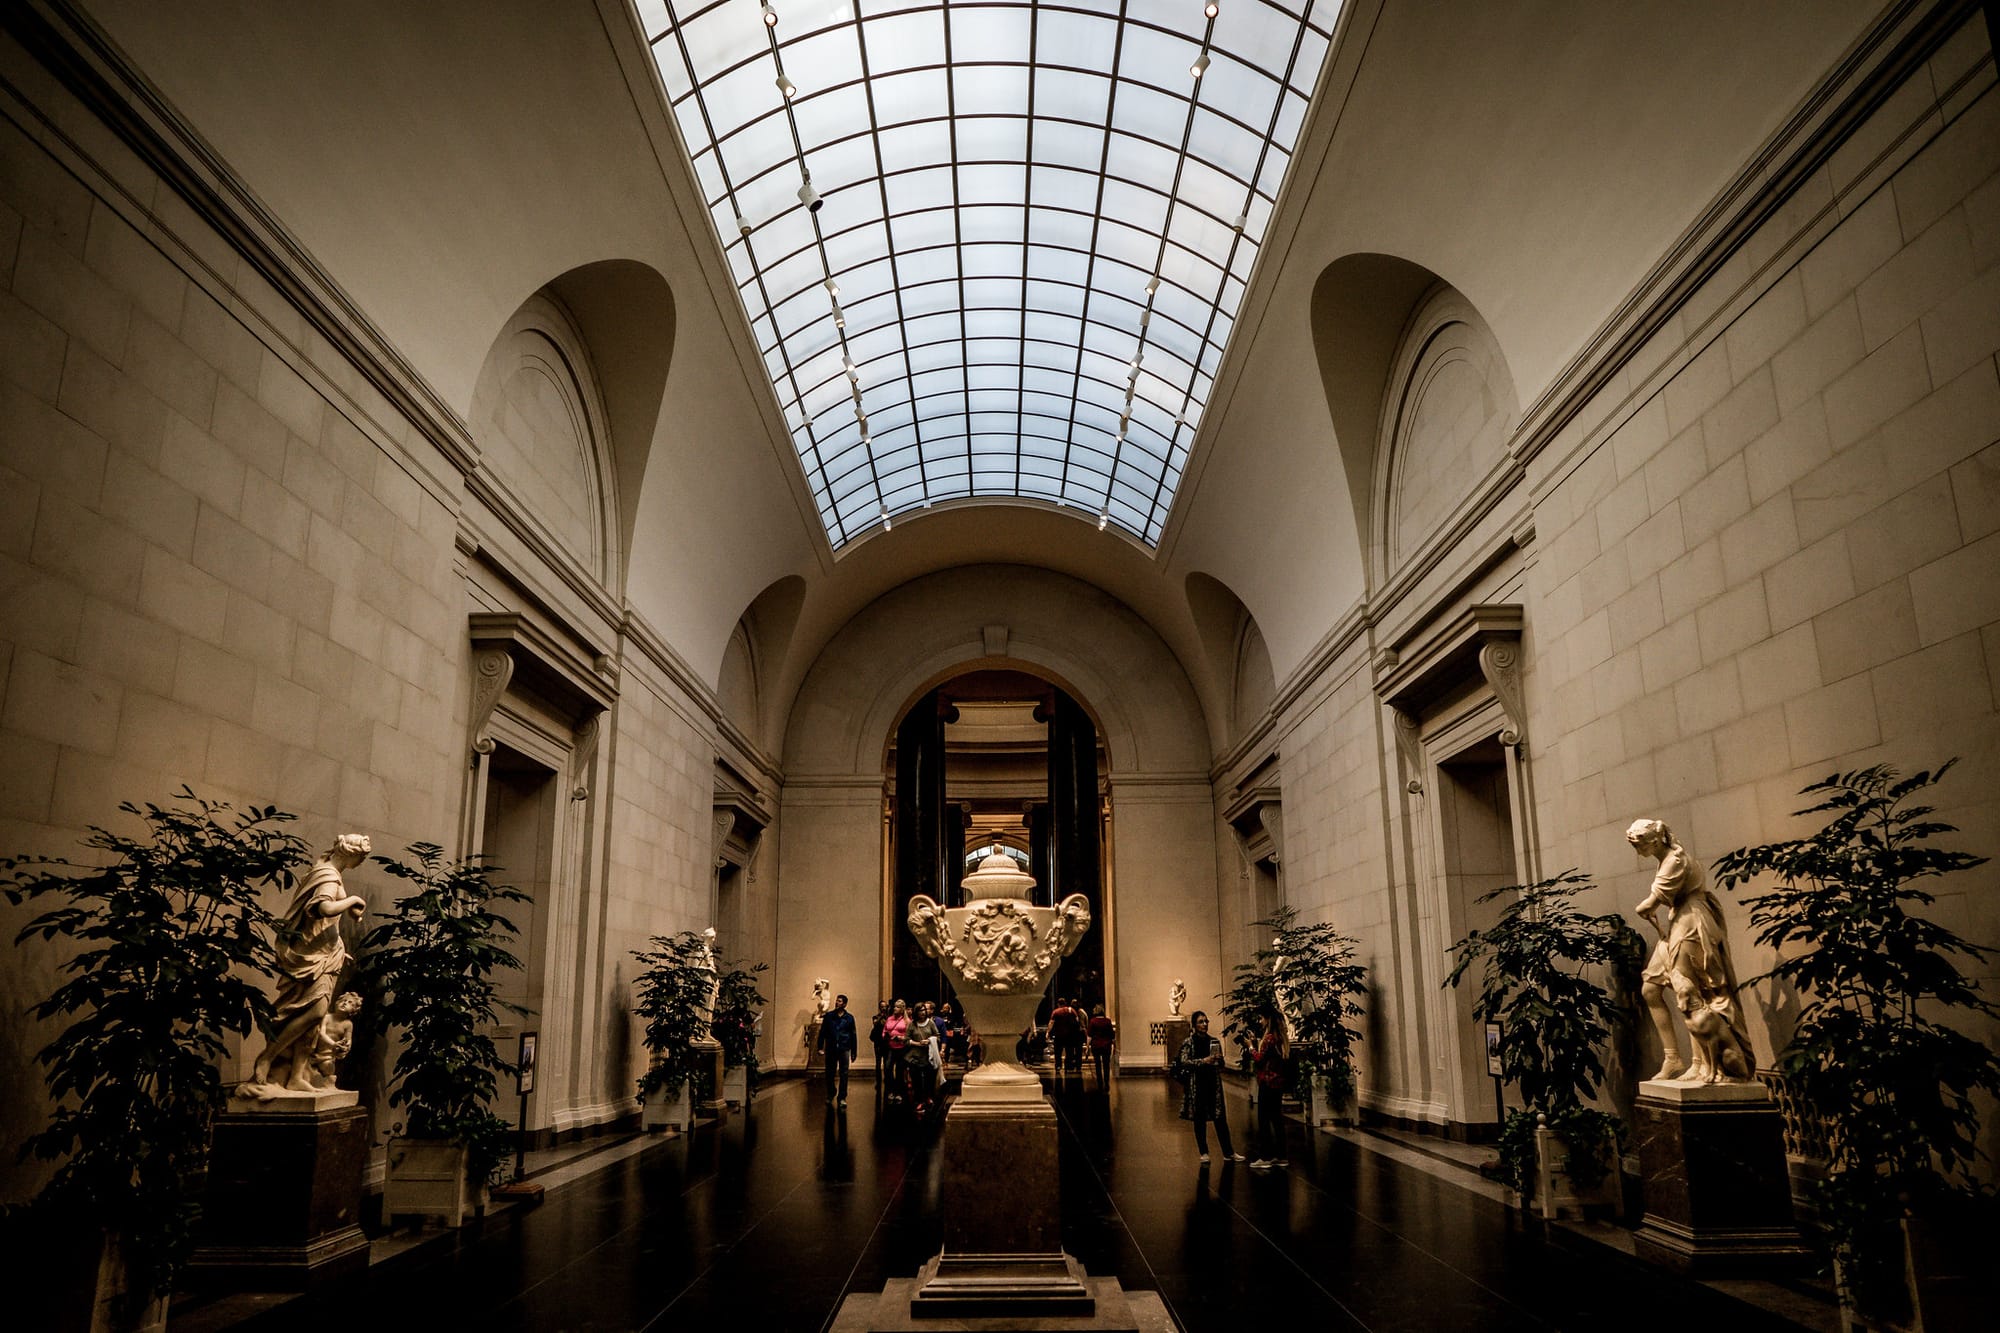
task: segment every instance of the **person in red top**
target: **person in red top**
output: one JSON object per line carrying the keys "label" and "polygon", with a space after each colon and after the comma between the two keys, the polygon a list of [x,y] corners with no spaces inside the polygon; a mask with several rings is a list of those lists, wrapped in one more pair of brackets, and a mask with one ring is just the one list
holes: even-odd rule
{"label": "person in red top", "polygon": [[1275,1008],[1265,1008],[1261,1013],[1263,1028],[1253,1056],[1257,1109],[1251,1170],[1268,1170],[1288,1164],[1284,1154],[1284,1131],[1281,1106],[1285,1080],[1285,1067],[1289,1051],[1289,1043],[1282,1018]]}
{"label": "person in red top", "polygon": [[1071,1063],[1069,1056],[1073,1046],[1081,1041],[1081,1022],[1069,1000],[1058,996],[1049,1017],[1048,1036],[1058,1076],[1068,1071]]}
{"label": "person in red top", "polygon": [[1112,1020],[1106,1015],[1102,1004],[1094,1005],[1088,1025],[1088,1036],[1096,1077],[1100,1087],[1107,1083],[1110,1073],[1112,1052],[1116,1037],[1115,1026]]}

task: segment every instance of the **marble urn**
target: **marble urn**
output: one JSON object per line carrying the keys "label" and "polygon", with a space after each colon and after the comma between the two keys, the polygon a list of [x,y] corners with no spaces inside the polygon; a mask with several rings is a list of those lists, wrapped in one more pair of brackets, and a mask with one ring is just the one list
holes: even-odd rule
{"label": "marble urn", "polygon": [[1035,882],[1006,855],[996,851],[962,881],[968,905],[949,909],[920,894],[912,898],[906,925],[927,954],[937,959],[953,983],[968,1025],[984,1037],[988,1060],[964,1077],[962,1097],[967,1102],[1040,1101],[1042,1092],[1039,1076],[1012,1060],[992,1057],[1013,1052],[1014,1038],[1032,1025],[1048,981],[1063,958],[1075,951],[1092,924],[1088,898],[1075,893],[1053,907],[1033,906],[1027,895]]}

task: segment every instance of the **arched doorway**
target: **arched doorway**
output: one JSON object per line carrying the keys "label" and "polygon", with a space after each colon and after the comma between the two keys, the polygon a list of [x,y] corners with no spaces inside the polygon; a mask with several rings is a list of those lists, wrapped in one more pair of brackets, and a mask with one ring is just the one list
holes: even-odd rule
{"label": "arched doorway", "polygon": [[911,897],[922,894],[954,906],[961,902],[960,882],[972,864],[996,846],[1017,858],[1036,881],[1035,898],[1046,904],[1074,892],[1087,895],[1097,924],[1052,981],[1052,991],[1095,1005],[1109,996],[1110,919],[1106,776],[1109,767],[1101,729],[1088,707],[1054,682],[1020,670],[981,668],[952,677],[923,692],[903,714],[890,741],[885,766],[890,843],[885,876],[885,923],[888,994],[911,1001],[951,999],[947,979],[902,927]]}

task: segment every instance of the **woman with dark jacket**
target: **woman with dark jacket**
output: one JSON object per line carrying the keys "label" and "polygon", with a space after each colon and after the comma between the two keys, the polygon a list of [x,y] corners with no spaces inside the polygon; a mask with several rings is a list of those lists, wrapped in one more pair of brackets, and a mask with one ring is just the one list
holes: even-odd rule
{"label": "woman with dark jacket", "polygon": [[1209,1020],[1205,1012],[1197,1011],[1191,1016],[1192,1033],[1176,1058],[1176,1072],[1185,1085],[1180,1117],[1193,1122],[1194,1132],[1201,1163],[1210,1162],[1207,1138],[1207,1123],[1213,1120],[1220,1146],[1227,1161],[1243,1161],[1243,1156],[1234,1152],[1226,1120],[1222,1082],[1223,1044],[1209,1033]]}

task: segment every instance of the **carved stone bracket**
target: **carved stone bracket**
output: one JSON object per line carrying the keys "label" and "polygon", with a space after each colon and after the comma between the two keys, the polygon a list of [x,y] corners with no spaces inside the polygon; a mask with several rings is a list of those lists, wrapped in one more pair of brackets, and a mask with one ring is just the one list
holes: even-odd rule
{"label": "carved stone bracket", "polygon": [[733,864],[749,873],[754,863],[762,831],[771,823],[772,815],[752,783],[724,761],[717,760],[713,789],[712,862],[716,869]]}
{"label": "carved stone bracket", "polygon": [[1422,774],[1423,764],[1419,732],[1419,719],[1407,710],[1392,706],[1390,710],[1395,740],[1408,776],[1405,785],[1406,791],[1414,796],[1423,792]]}
{"label": "carved stone bracket", "polygon": [[487,732],[494,710],[512,680],[515,668],[512,656],[505,647],[479,650],[473,654],[473,692],[471,726],[471,764],[476,766],[480,756],[492,753],[496,744]]}
{"label": "carved stone bracket", "polygon": [[1526,717],[1521,678],[1519,637],[1494,637],[1482,644],[1478,659],[1482,673],[1509,720],[1498,735],[1501,744],[1508,746],[1524,746],[1526,738]]}
{"label": "carved stone bracket", "polygon": [[1411,636],[1408,641],[1378,654],[1374,663],[1376,695],[1394,710],[1397,743],[1413,775],[1422,773],[1419,722],[1433,705],[1482,678],[1500,705],[1506,721],[1497,736],[1501,744],[1511,747],[1525,744],[1527,729],[1521,673],[1522,608],[1516,604],[1477,604]]}
{"label": "carved stone bracket", "polygon": [[571,796],[572,801],[587,801],[591,794],[590,783],[601,731],[599,715],[594,714],[578,724],[574,731],[575,743],[570,762]]}
{"label": "carved stone bracket", "polygon": [[1273,782],[1240,788],[1222,813],[1234,832],[1247,864],[1275,863],[1281,862],[1283,851],[1283,822],[1281,788]]}

